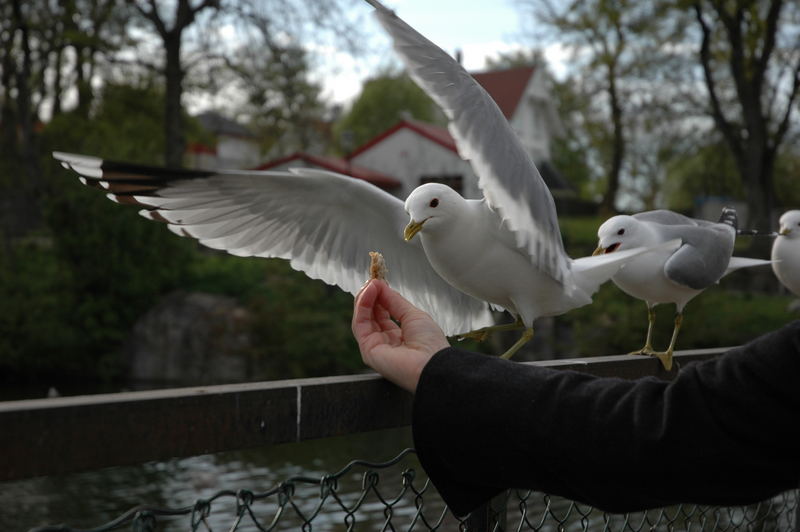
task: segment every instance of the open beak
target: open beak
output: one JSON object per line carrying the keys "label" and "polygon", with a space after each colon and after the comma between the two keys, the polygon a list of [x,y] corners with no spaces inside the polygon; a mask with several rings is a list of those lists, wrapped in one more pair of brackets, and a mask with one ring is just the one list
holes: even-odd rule
{"label": "open beak", "polygon": [[611,253],[617,249],[620,245],[620,243],[615,243],[610,246],[606,248],[601,247],[603,246],[598,246],[591,255],[594,256],[604,254]]}
{"label": "open beak", "polygon": [[410,241],[422,228],[426,220],[418,222],[411,220],[405,228],[403,234],[405,241]]}

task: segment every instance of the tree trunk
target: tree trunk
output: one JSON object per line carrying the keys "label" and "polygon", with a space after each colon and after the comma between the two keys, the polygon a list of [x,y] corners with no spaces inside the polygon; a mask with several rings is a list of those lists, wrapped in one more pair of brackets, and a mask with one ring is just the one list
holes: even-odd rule
{"label": "tree trunk", "polygon": [[85,48],[81,46],[75,46],[76,64],[75,68],[77,77],[76,83],[78,100],[76,108],[77,113],[81,116],[88,118],[89,114],[91,97],[91,80],[87,78],[85,67]]}
{"label": "tree trunk", "polygon": [[166,83],[165,114],[165,162],[168,167],[181,167],[183,162],[183,156],[185,149],[185,142],[181,101],[182,85],[184,74],[180,60],[181,40],[181,32],[173,30],[163,38],[166,51],[165,77]]}
{"label": "tree trunk", "polygon": [[748,224],[751,228],[766,231],[774,229],[772,215],[775,206],[774,189],[774,152],[763,147],[751,147],[746,154],[746,165],[740,169],[748,196],[749,219]]}
{"label": "tree trunk", "polygon": [[54,78],[52,84],[52,96],[53,100],[52,115],[53,118],[61,114],[62,112],[62,105],[61,101],[62,93],[62,65],[64,48],[63,44],[54,51],[56,55],[54,69]]}
{"label": "tree trunk", "polygon": [[22,56],[22,69],[17,72],[16,84],[17,88],[17,122],[20,132],[19,139],[21,162],[26,179],[19,188],[18,207],[22,206],[22,210],[26,215],[20,228],[22,233],[39,225],[41,221],[40,211],[38,199],[42,189],[41,172],[39,166],[36,135],[34,129],[34,120],[30,82],[32,74],[32,52],[30,46],[30,33],[27,21],[23,15],[20,0],[15,0],[13,4],[14,17],[16,22]]}
{"label": "tree trunk", "polygon": [[612,133],[613,137],[612,143],[611,164],[609,169],[607,186],[600,205],[600,214],[604,216],[610,216],[617,213],[615,204],[619,186],[620,176],[625,153],[624,127],[622,117],[623,111],[619,101],[616,84],[614,66],[608,65],[609,86],[608,91],[610,99],[612,125],[613,129]]}

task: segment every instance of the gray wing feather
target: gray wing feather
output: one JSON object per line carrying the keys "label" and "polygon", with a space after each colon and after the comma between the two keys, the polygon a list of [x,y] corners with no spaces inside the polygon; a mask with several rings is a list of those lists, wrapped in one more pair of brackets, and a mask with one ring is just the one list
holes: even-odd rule
{"label": "gray wing feather", "polygon": [[688,217],[670,210],[653,210],[634,214],[632,218],[647,222],[652,222],[664,225],[683,225],[694,226],[698,225],[698,220]]}
{"label": "gray wing feather", "polygon": [[[387,281],[413,303],[428,312],[449,335],[492,324],[487,304],[457,290],[435,273],[419,243],[406,243],[401,236],[407,218],[400,200],[370,184],[344,175],[309,169],[281,172],[224,171],[219,173],[182,171],[175,177],[168,176],[169,170],[110,162],[95,158],[68,154],[54,154],[64,165],[80,174],[87,185],[109,191],[110,200],[147,207],[140,212],[145,217],[167,223],[175,234],[196,238],[206,246],[241,256],[276,257],[289,260],[294,268],[355,295],[368,277],[369,251],[381,251],[389,269]],[[123,195],[132,181],[149,192],[141,195]]]}
{"label": "gray wing feather", "polygon": [[456,142],[461,156],[470,161],[478,177],[479,185],[491,207],[499,213],[508,227],[515,234],[516,245],[525,250],[537,267],[559,282],[564,283],[569,264],[563,245],[557,219],[554,199],[535,165],[493,99],[455,60],[375,0],[367,0],[375,7],[378,20],[393,39],[395,49],[407,67],[411,76],[443,110],[450,121],[449,129]]}
{"label": "gray wing feather", "polygon": [[670,238],[676,236],[681,237],[684,243],[666,262],[664,266],[664,271],[667,277],[673,281],[694,289],[703,289],[717,282],[726,272],[733,250],[735,236],[732,228],[723,224],[705,224],[700,227],[683,227],[675,231],[667,231]]}

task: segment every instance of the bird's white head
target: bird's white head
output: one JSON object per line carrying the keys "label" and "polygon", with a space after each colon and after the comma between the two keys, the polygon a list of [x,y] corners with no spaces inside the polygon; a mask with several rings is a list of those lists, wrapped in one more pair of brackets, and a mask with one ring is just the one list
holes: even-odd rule
{"label": "bird's white head", "polygon": [[410,241],[420,230],[430,234],[447,222],[456,218],[465,201],[457,192],[450,187],[439,183],[428,183],[418,187],[410,194],[405,203],[405,210],[410,215],[410,220],[404,231],[404,239]]}
{"label": "bird's white head", "polygon": [[647,235],[642,225],[636,218],[626,215],[619,215],[608,219],[598,228],[598,246],[592,255],[605,254],[636,247],[644,245]]}
{"label": "bird's white head", "polygon": [[800,210],[791,210],[784,213],[779,220],[780,226],[779,231],[779,235],[790,238],[800,238]]}

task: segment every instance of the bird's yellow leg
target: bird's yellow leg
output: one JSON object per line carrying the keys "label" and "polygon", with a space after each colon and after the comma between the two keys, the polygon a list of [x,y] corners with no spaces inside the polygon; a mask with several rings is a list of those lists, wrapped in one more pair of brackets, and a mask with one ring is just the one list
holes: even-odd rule
{"label": "bird's yellow leg", "polygon": [[506,359],[510,359],[519,349],[533,338],[534,333],[532,328],[526,328],[519,340],[509,348],[500,358]]}
{"label": "bird's yellow leg", "polygon": [[466,339],[472,339],[481,342],[487,339],[491,333],[495,332],[508,331],[524,328],[524,324],[520,317],[514,322],[505,324],[490,326],[479,329],[462,334],[456,338],[460,341]]}
{"label": "bird's yellow leg", "polygon": [[655,322],[655,311],[654,306],[648,305],[648,326],[646,338],[645,346],[639,350],[634,351],[629,353],[631,355],[653,355],[655,352],[652,346],[652,334]]}
{"label": "bird's yellow leg", "polygon": [[683,318],[682,314],[680,312],[676,314],[673,332],[669,346],[665,352],[657,352],[653,353],[662,363],[663,366],[666,371],[670,371],[672,367],[672,362],[674,349],[677,337],[682,324]]}

